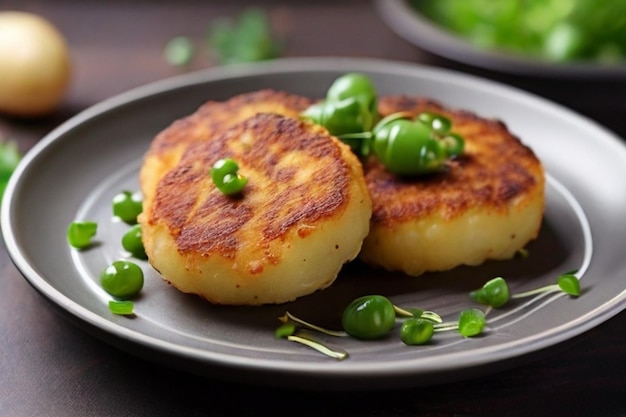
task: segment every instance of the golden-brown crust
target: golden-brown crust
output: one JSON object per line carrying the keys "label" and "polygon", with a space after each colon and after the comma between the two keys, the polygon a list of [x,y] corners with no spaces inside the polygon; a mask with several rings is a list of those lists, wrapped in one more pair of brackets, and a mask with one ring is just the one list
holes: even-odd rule
{"label": "golden-brown crust", "polygon": [[[347,162],[340,143],[323,129],[303,121],[274,114],[262,113],[251,117],[229,129],[223,134],[210,140],[199,141],[190,145],[177,166],[163,177],[158,185],[153,209],[149,215],[149,223],[160,222],[166,224],[174,238],[180,253],[217,254],[224,257],[234,257],[242,244],[253,242],[260,248],[269,248],[271,241],[280,240],[296,226],[299,237],[307,236],[306,228],[300,230],[302,224],[316,224],[319,219],[339,215],[349,200],[350,183],[361,166]],[[240,174],[250,179],[243,193],[246,198],[229,197],[218,191],[210,179],[209,170],[216,160],[227,157],[235,159],[240,167]],[[255,235],[246,235],[251,230]]]}
{"label": "golden-brown crust", "polygon": [[268,89],[237,95],[225,101],[208,101],[201,106],[191,115],[175,121],[171,126],[157,135],[150,146],[149,153],[161,156],[170,151],[172,147],[186,146],[195,141],[205,140],[214,135],[224,131],[231,126],[260,112],[280,114],[293,117],[297,117],[299,113],[308,107],[313,102],[302,96],[289,94],[285,92]]}
{"label": "golden-brown crust", "polygon": [[470,112],[448,109],[429,99],[400,96],[389,96],[380,98],[379,107],[382,116],[401,111],[406,111],[417,114],[423,111],[432,111],[452,118],[454,131],[461,134],[465,140],[465,153],[460,157],[451,161],[443,172],[425,176],[402,178],[388,172],[375,158],[370,158],[364,165],[365,176],[373,206],[372,224],[388,227],[439,212],[443,219],[451,219],[476,205],[493,210],[507,210],[512,201],[533,189],[543,189],[543,170],[540,162],[530,148],[522,144],[519,139],[510,133],[505,125],[499,121],[483,119]]}
{"label": "golden-brown crust", "polygon": [[230,127],[260,112],[274,113],[292,117],[296,117],[313,102],[307,98],[269,89],[237,95],[225,101],[208,101],[198,108],[193,114],[177,120],[157,135],[152,142],[145,156],[144,161],[140,174],[140,180],[145,201],[150,205],[153,197],[153,191],[161,177],[178,163],[186,149],[196,142],[205,141],[215,136],[223,133]]}

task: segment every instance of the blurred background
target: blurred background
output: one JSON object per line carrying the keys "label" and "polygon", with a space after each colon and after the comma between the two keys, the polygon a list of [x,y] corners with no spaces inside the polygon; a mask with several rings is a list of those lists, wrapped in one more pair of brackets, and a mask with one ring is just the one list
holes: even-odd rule
{"label": "blurred background", "polygon": [[[621,113],[626,110],[624,102],[626,71],[619,61],[626,38],[624,3],[618,0],[536,0],[532,1],[440,0],[382,0],[376,1],[346,0],[290,1],[268,0],[259,2],[238,0],[222,1],[182,0],[175,1],[115,0],[104,2],[93,0],[1,0],[0,11],[13,10],[25,11],[45,17],[64,37],[70,52],[71,77],[65,96],[58,106],[43,119],[32,121],[0,117],[0,130],[32,140],[34,131],[42,135],[52,127],[79,111],[103,99],[148,82],[224,63],[210,31],[229,19],[237,21],[246,10],[255,9],[263,13],[271,39],[277,46],[273,55],[260,43],[248,42],[250,51],[233,52],[250,60],[276,57],[317,56],[355,56],[407,61],[459,70],[520,87],[554,100],[593,118],[622,135],[626,132],[620,123]],[[179,43],[173,53],[179,65],[163,55],[170,40],[182,37],[194,48],[187,63],[180,65],[186,46]],[[556,38],[551,57],[541,56],[537,50],[548,37]],[[597,53],[605,64],[598,68],[593,64],[600,59],[587,53],[595,39],[599,45]],[[244,32],[255,33],[254,23],[243,24]],[[546,28],[545,39],[538,37],[540,23]],[[588,19],[586,25],[578,25],[583,11]],[[426,15],[438,21],[439,29],[426,19]],[[520,29],[528,26],[529,22],[535,22],[534,31]],[[613,27],[606,24],[608,16],[615,16]],[[597,35],[598,27],[606,28],[604,36]],[[549,66],[536,61],[550,58]],[[582,56],[575,56],[576,47]],[[590,10],[603,11],[594,14]]]}

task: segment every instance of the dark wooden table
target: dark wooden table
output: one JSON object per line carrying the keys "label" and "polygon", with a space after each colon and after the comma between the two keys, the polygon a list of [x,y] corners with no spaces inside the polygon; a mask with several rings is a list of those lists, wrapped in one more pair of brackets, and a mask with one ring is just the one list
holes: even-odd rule
{"label": "dark wooden table", "polygon": [[[245,416],[254,415],[431,416],[626,416],[626,316],[625,312],[581,336],[533,356],[515,368],[478,379],[423,388],[379,393],[339,393],[290,391],[257,386],[246,386],[191,375],[126,354],[79,330],[54,311],[13,266],[2,245],[0,261],[0,416],[159,416],[180,415]],[[402,40],[385,27],[369,1],[283,1],[249,2],[234,0],[227,2],[180,1],[2,0],[0,9],[26,10],[42,14],[55,23],[66,36],[72,50],[74,74],[71,88],[61,108],[54,114],[40,120],[18,120],[0,116],[0,134],[17,140],[23,153],[57,125],[92,104],[133,87],[181,73],[164,62],[161,53],[166,40],[181,34],[201,39],[209,22],[218,16],[231,15],[254,3],[268,9],[282,34],[288,35],[285,56],[362,56],[425,63],[473,73],[532,91],[577,110],[626,138],[626,83],[607,80],[555,80],[531,79],[481,71],[438,59]],[[198,60],[191,69],[200,69],[212,64],[207,60]]]}

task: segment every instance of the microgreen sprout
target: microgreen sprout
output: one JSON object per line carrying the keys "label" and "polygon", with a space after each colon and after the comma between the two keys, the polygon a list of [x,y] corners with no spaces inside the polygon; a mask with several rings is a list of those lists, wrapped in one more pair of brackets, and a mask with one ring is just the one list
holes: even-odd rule
{"label": "microgreen sprout", "polygon": [[342,360],[348,357],[347,352],[333,350],[320,342],[310,337],[305,337],[303,332],[297,331],[301,328],[312,330],[328,335],[340,337],[348,335],[345,332],[326,329],[307,322],[286,311],[285,314],[277,319],[283,323],[275,331],[275,338],[282,338],[305,345],[327,356],[335,359]]}
{"label": "microgreen sprout", "polygon": [[509,287],[505,279],[501,277],[494,278],[488,281],[480,288],[470,292],[469,297],[478,303],[488,305],[494,308],[498,308],[503,306],[511,299],[517,299],[549,292],[561,291],[572,296],[576,297],[580,295],[580,284],[574,270],[560,275],[557,280],[557,284],[552,284],[531,290],[511,295]]}
{"label": "microgreen sprout", "polygon": [[549,292],[561,291],[571,296],[576,297],[580,296],[580,283],[574,271],[562,274],[557,278],[557,283],[513,295],[512,298],[521,298]]}
{"label": "microgreen sprout", "polygon": [[305,335],[302,330],[319,332],[326,335],[338,337],[352,337],[363,340],[379,339],[388,335],[395,327],[397,318],[403,320],[400,332],[400,340],[407,345],[421,345],[429,342],[435,331],[458,329],[458,322],[451,325],[443,323],[441,316],[435,312],[416,308],[402,308],[394,304],[386,297],[379,295],[361,296],[351,302],[344,310],[342,318],[343,331],[331,330],[310,323],[295,316],[288,311],[278,319],[282,323],[275,331],[276,338],[281,338],[307,345],[328,356],[341,360],[347,357],[347,353],[334,351],[321,343]]}
{"label": "microgreen sprout", "polygon": [[284,316],[278,317],[280,321],[286,324],[292,322],[302,327],[332,336],[340,337],[344,337],[348,335],[346,332],[326,329],[316,325],[312,324],[301,319],[295,316],[287,311]]}
{"label": "microgreen sprout", "polygon": [[496,277],[487,282],[479,289],[470,292],[470,298],[481,304],[489,305],[494,308],[498,308],[506,304],[510,298],[510,291],[507,282],[501,277]]}
{"label": "microgreen sprout", "polygon": [[336,351],[331,349],[325,345],[315,340],[303,337],[299,335],[294,334],[286,337],[287,340],[305,345],[312,348],[321,353],[329,357],[339,360],[343,360],[349,356],[347,352],[343,351]]}

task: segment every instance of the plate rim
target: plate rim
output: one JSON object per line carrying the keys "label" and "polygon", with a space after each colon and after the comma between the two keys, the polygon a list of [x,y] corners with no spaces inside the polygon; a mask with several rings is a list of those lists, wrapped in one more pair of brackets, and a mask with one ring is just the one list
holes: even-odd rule
{"label": "plate rim", "polygon": [[[372,363],[347,369],[334,363],[319,363],[303,364],[296,370],[286,369],[285,362],[272,359],[259,358],[252,362],[246,359],[179,345],[137,332],[106,319],[73,301],[52,285],[30,265],[22,255],[11,223],[13,204],[20,180],[42,152],[70,131],[83,123],[124,105],[175,89],[200,83],[206,83],[243,76],[257,76],[262,74],[324,70],[335,72],[359,66],[374,71],[392,71],[398,73],[423,74],[468,82],[478,82],[481,87],[486,87],[509,93],[513,91],[536,103],[548,104],[557,110],[584,121],[592,127],[602,130],[606,138],[619,141],[618,137],[593,121],[558,104],[519,89],[478,77],[450,70],[409,63],[377,59],[359,58],[316,57],[312,58],[287,58],[271,62],[225,68],[218,67],[172,77],[147,84],[109,98],[82,111],[53,130],[41,140],[25,155],[8,184],[0,215],[0,222],[5,243],[9,256],[25,279],[42,295],[75,318],[97,331],[113,337],[122,342],[139,345],[164,355],[184,355],[185,359],[201,361],[212,365],[255,372],[278,373],[291,376],[298,374],[320,378],[352,378],[360,373],[383,378],[396,378],[403,381],[415,373],[415,369],[406,364]],[[525,339],[528,343],[513,356],[502,344],[495,348],[490,346],[477,349],[470,363],[458,353],[446,353],[448,366],[422,370],[426,372],[453,372],[457,370],[481,366],[536,352],[577,336],[618,314],[626,305],[626,289],[590,312],[568,323],[569,330],[555,334],[552,329]],[[520,343],[515,339],[510,345]],[[550,337],[545,337],[544,333],[550,333]]]}

